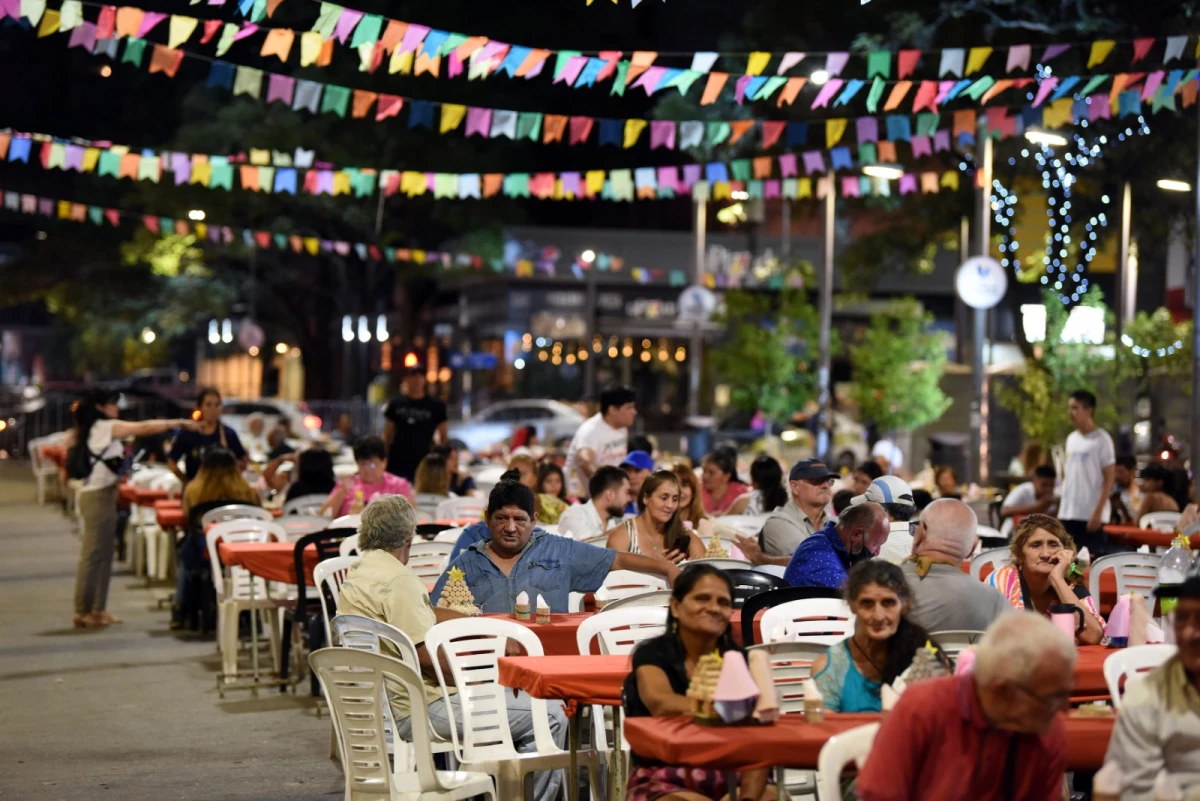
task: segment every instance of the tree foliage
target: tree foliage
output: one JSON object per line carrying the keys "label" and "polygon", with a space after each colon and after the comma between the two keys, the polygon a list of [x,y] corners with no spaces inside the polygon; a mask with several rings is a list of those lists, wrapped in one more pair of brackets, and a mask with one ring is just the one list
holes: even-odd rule
{"label": "tree foliage", "polygon": [[848,350],[854,379],[850,392],[864,420],[873,421],[882,432],[909,431],[937,420],[952,404],[939,385],[946,361],[945,347],[941,335],[930,329],[933,319],[913,298],[894,301],[886,311],[871,315],[867,326]]}
{"label": "tree foliage", "polygon": [[724,342],[712,352],[718,380],[731,386],[731,400],[735,407],[752,412],[761,411],[772,421],[787,420],[817,397],[818,387],[816,366],[819,325],[819,315],[803,290],[786,289],[776,295],[733,290],[725,294],[725,307],[716,320],[726,325],[728,334]]}

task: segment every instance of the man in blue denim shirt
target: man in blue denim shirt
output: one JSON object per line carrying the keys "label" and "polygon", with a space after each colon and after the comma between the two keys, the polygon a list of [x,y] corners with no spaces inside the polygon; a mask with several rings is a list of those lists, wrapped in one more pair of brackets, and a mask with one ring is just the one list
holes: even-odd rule
{"label": "man in blue denim shirt", "polygon": [[[569,592],[591,593],[601,587],[610,570],[630,570],[662,576],[672,585],[680,570],[669,561],[596,547],[534,529],[534,496],[527,487],[513,481],[502,481],[493,490],[489,498],[486,521],[492,538],[475,542],[461,552],[451,565],[462,570],[477,605],[486,613],[512,613],[516,598],[522,591],[527,592],[532,607],[539,594],[546,600],[553,612],[567,613]],[[438,601],[448,576],[444,572],[430,594],[434,604]]]}
{"label": "man in blue denim shirt", "polygon": [[857,562],[876,556],[888,538],[889,530],[889,519],[880,504],[868,502],[846,509],[837,521],[828,523],[824,528],[805,539],[796,549],[784,573],[784,580],[794,587],[821,587],[839,589],[845,584],[850,567]]}

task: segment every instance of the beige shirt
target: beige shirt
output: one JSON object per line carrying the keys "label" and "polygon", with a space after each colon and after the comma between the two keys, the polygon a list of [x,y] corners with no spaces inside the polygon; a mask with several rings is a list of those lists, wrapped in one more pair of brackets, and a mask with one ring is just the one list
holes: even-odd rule
{"label": "beige shirt", "polygon": [[1175,777],[1188,799],[1200,797],[1200,694],[1189,681],[1180,658],[1177,654],[1152,672],[1129,683],[1109,745],[1105,762],[1117,762],[1123,774],[1122,801],[1154,801],[1154,779],[1162,769]]}
{"label": "beige shirt", "polygon": [[[350,569],[340,591],[337,606],[338,613],[358,615],[390,624],[401,630],[417,645],[422,644],[429,629],[435,625],[436,619],[424,582],[404,564],[387,552],[369,549]],[[390,705],[396,717],[402,719],[409,716],[410,710],[407,694],[404,689],[389,683],[388,690]],[[442,699],[441,689],[433,679],[423,675],[427,704]]]}
{"label": "beige shirt", "polygon": [[784,556],[790,557],[801,542],[826,525],[828,518],[823,509],[817,521],[810,519],[798,506],[793,499],[789,499],[788,503],[774,510],[765,523],[762,532],[762,550],[766,555],[775,557]]}

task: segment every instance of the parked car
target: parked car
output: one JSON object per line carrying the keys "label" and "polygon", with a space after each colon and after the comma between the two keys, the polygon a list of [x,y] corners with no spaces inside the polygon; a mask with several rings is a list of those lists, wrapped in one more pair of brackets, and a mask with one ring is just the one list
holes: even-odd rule
{"label": "parked car", "polygon": [[314,439],[320,436],[322,419],[309,413],[304,402],[286,401],[268,398],[258,399],[223,398],[222,420],[240,435],[246,433],[247,418],[252,414],[257,413],[263,415],[266,420],[264,435],[282,419],[287,419],[294,439]]}
{"label": "parked car", "polygon": [[566,404],[551,400],[514,400],[495,403],[464,421],[450,423],[448,427],[449,438],[463,441],[473,453],[488,450],[498,443],[509,440],[516,430],[525,426],[532,426],[536,429],[540,443],[548,448],[564,440],[569,440],[586,418]]}

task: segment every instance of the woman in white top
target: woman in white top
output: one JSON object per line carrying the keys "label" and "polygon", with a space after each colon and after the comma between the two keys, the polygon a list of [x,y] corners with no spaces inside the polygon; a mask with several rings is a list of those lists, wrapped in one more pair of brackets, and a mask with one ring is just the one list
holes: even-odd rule
{"label": "woman in white top", "polygon": [[684,525],[679,501],[680,485],[676,476],[668,471],[657,471],[646,478],[637,498],[638,515],[608,531],[607,547],[615,550],[644,555],[679,563],[687,559],[703,558],[705,546],[697,536],[686,529]]}
{"label": "woman in white top", "polygon": [[127,422],[119,420],[118,393],[105,390],[89,390],[77,403],[73,412],[75,426],[72,432],[72,448],[77,444],[85,448],[90,471],[82,481],[78,503],[82,524],[81,551],[76,580],[74,626],[78,628],[100,627],[123,622],[106,611],[106,606],[116,532],[119,471],[124,460],[124,438],[162,434],[177,428],[195,430],[197,423],[185,419]]}

